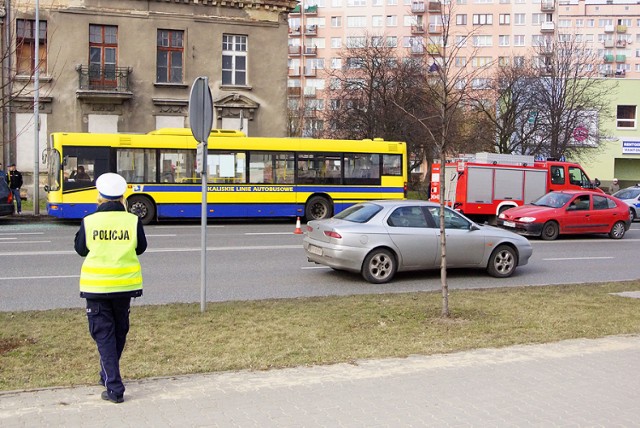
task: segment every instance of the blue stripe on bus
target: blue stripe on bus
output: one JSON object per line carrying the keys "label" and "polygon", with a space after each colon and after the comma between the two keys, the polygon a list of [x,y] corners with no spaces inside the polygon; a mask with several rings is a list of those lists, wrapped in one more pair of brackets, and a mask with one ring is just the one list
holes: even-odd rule
{"label": "blue stripe on bus", "polygon": [[[255,203],[229,203],[227,204],[208,204],[208,218],[234,218],[289,217],[304,216],[304,204],[288,203],[277,204]],[[200,218],[201,212],[201,207],[200,203],[190,204],[157,204],[158,218]],[[66,219],[80,219],[96,211],[96,204],[52,204],[58,208],[54,209],[47,205],[48,214],[54,217]],[[354,202],[346,202],[334,201],[334,215],[354,204]]]}
{"label": "blue stripe on bus", "polygon": [[[261,189],[266,187],[287,188],[287,190],[275,190],[272,192],[300,192],[343,193],[404,193],[404,187],[385,187],[375,186],[371,187],[363,186],[338,186],[334,187],[328,186],[302,186],[280,185],[275,184],[266,186],[243,185],[225,184],[208,184],[208,187],[216,187],[220,189],[213,191],[209,190],[209,193],[222,192],[232,193],[236,191],[236,188],[241,188],[254,187]],[[142,187],[139,191],[144,192],[201,192],[201,185],[140,185]],[[259,190],[255,193],[266,193],[268,192]],[[134,193],[136,192],[136,185],[133,185]]]}

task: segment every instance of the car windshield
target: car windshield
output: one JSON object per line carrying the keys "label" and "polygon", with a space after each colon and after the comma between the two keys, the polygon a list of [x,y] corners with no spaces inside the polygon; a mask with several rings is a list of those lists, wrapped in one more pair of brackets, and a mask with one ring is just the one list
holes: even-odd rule
{"label": "car windshield", "polygon": [[613,194],[613,196],[614,196],[620,199],[633,199],[637,198],[640,193],[640,188],[632,188],[628,189],[623,189]]}
{"label": "car windshield", "polygon": [[563,193],[555,192],[551,192],[544,195],[537,200],[532,203],[533,205],[540,206],[545,206],[555,208],[559,208],[565,205],[572,197],[572,195]]}
{"label": "car windshield", "polygon": [[377,204],[368,204],[358,204],[350,207],[345,210],[334,216],[334,218],[359,223],[365,223],[371,219],[376,214],[383,208]]}

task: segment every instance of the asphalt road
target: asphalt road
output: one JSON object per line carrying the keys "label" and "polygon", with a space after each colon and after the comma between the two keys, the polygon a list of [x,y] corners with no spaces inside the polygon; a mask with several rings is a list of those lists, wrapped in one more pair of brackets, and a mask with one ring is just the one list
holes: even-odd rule
{"label": "asphalt road", "polygon": [[[342,272],[335,272],[328,268],[308,263],[302,249],[302,235],[293,234],[294,224],[289,221],[269,221],[265,222],[226,222],[209,225],[207,229],[207,301],[244,300],[436,290],[440,288],[439,271],[398,274],[392,283],[379,285],[368,284],[358,275]],[[3,221],[0,225],[0,258],[3,272],[0,279],[0,311],[38,310],[85,306],[78,293],[78,280],[82,259],[73,251],[73,238],[78,227],[78,223]],[[637,253],[640,240],[640,223],[634,223],[623,240],[616,241],[604,236],[591,236],[564,238],[551,242],[533,240],[534,253],[528,265],[519,268],[511,278],[497,279],[490,277],[482,270],[449,270],[448,281],[451,290],[467,288],[538,285],[628,280],[640,278],[637,266]],[[199,223],[170,223],[145,227],[150,249],[141,257],[145,282],[144,296],[135,304],[160,304],[174,302],[201,302],[201,229]]]}

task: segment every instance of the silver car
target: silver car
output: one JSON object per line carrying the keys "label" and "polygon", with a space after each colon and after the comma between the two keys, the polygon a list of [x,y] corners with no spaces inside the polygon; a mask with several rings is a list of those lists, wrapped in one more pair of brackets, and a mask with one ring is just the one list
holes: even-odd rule
{"label": "silver car", "polygon": [[624,201],[629,207],[631,223],[638,218],[640,213],[640,185],[636,185],[618,191],[612,195],[617,198]]}
{"label": "silver car", "polygon": [[[328,266],[334,269],[361,273],[367,281],[378,284],[390,281],[396,272],[439,268],[441,258],[439,220],[439,205],[431,202],[415,200],[388,200],[359,203],[329,219],[307,222],[303,246],[309,261]],[[476,224],[459,213],[446,208],[445,221],[447,252],[447,268],[485,268],[491,276],[502,278],[511,276],[518,266],[526,265],[532,253],[532,246],[526,238],[511,232],[490,226]]]}

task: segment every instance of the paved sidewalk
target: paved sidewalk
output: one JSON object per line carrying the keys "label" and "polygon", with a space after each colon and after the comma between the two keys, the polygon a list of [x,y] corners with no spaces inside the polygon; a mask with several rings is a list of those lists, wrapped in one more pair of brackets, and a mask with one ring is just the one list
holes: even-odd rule
{"label": "paved sidewalk", "polygon": [[354,363],[255,372],[247,371],[153,379],[127,382],[126,403],[117,405],[100,400],[101,386],[92,386],[0,393],[0,427],[58,426],[189,427],[437,427],[457,426],[528,427],[628,427],[640,425],[640,408],[638,401],[640,386],[640,336],[616,336],[594,340],[573,340],[550,344],[478,350],[445,355],[419,356],[397,359],[358,361]]}

